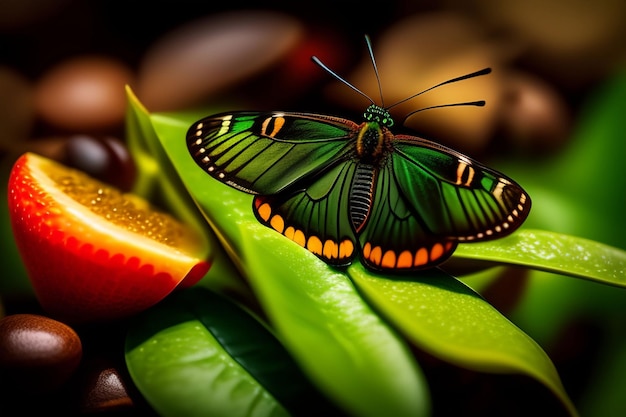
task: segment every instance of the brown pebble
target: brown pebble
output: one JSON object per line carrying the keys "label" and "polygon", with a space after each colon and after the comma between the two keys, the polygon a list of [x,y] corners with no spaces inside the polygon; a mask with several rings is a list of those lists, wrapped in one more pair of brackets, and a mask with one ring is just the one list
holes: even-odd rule
{"label": "brown pebble", "polygon": [[92,411],[108,410],[114,408],[127,408],[132,407],[133,403],[126,390],[125,385],[118,371],[114,368],[105,368],[95,375],[92,383],[91,390],[88,394],[84,405],[85,409]]}
{"label": "brown pebble", "polygon": [[125,64],[115,59],[102,56],[83,56],[64,61],[44,74],[36,86],[35,97],[35,104],[39,115],[47,122],[56,127],[71,131],[96,131],[122,125],[124,118],[126,106],[126,98],[125,85],[130,84],[132,79],[132,72]]}
{"label": "brown pebble", "polygon": [[44,316],[32,314],[13,314],[0,319],[0,372],[2,376],[2,389],[17,390],[27,389],[31,392],[43,392],[53,390],[66,382],[76,369],[82,357],[82,346],[79,336],[72,328],[63,323]]}
{"label": "brown pebble", "polygon": [[150,111],[159,111],[181,109],[201,103],[220,91],[252,76],[274,64],[297,44],[302,34],[302,26],[298,20],[282,13],[266,11],[238,11],[208,16],[188,23],[159,38],[146,53],[142,60],[139,71],[137,93],[138,97]]}
{"label": "brown pebble", "polygon": [[499,123],[504,134],[515,143],[515,148],[526,151],[544,152],[557,150],[569,139],[572,121],[570,111],[565,100],[551,85],[532,75],[520,72],[512,71],[505,78],[504,98],[500,108]]}
{"label": "brown pebble", "polygon": [[540,0],[523,0],[495,1],[475,0],[468,2],[464,0],[462,4],[464,9],[474,9],[470,12],[478,18],[483,27],[490,29],[494,33],[502,33],[520,44],[525,45],[526,65],[554,80],[557,84],[572,89],[587,86],[590,81],[599,80],[620,66],[626,55],[624,39],[626,35],[626,2],[619,0],[576,1],[566,0],[552,0],[548,2]]}
{"label": "brown pebble", "polygon": [[113,361],[100,355],[96,354],[84,359],[76,382],[78,386],[75,395],[78,401],[78,408],[84,413],[90,414],[92,413],[111,412],[115,410],[121,410],[132,409],[134,405],[127,388],[126,374],[119,370],[117,364]]}

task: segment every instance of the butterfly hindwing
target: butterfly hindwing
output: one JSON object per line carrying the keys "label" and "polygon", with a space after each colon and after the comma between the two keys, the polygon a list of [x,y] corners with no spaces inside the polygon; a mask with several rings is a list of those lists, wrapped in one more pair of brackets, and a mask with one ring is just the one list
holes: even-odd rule
{"label": "butterfly hindwing", "polygon": [[403,193],[402,189],[390,163],[385,163],[378,173],[373,191],[373,199],[371,213],[359,236],[362,254],[361,259],[368,267],[378,270],[389,270],[402,271],[424,269],[439,264],[452,254],[457,244],[446,237],[433,235],[427,223]]}
{"label": "butterfly hindwing", "polygon": [[273,112],[234,112],[215,115],[200,120],[191,126],[187,134],[187,145],[196,163],[212,176],[222,182],[246,192],[256,194],[275,194],[289,187],[300,179],[312,175],[338,160],[343,158],[351,151],[349,139],[358,125],[345,119],[301,113]]}
{"label": "butterfly hindwing", "polygon": [[381,270],[413,270],[427,268],[440,264],[454,252],[458,242],[486,240],[504,236],[517,228],[527,216],[530,209],[530,199],[520,186],[505,176],[480,164],[464,155],[436,143],[417,137],[400,135],[394,137],[393,150],[381,164],[375,177],[370,214],[359,236],[363,262],[371,268]]}
{"label": "butterfly hindwing", "polygon": [[315,254],[331,265],[341,266],[349,264],[357,253],[358,249],[348,216],[348,201],[345,197],[353,180],[356,165],[355,161],[345,161],[312,178],[310,183],[304,184],[296,189],[273,195],[255,196],[253,207],[255,213],[260,222],[284,235]]}

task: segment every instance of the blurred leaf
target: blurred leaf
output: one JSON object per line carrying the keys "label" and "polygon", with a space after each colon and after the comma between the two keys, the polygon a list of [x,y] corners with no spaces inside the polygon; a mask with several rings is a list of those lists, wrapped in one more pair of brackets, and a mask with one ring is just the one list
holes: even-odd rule
{"label": "blurred leaf", "polygon": [[165,149],[190,193],[197,202],[250,283],[282,342],[311,379],[319,388],[351,414],[363,416],[379,416],[385,414],[397,416],[413,416],[428,415],[430,406],[427,388],[421,372],[404,340],[397,336],[360,296],[347,276],[330,268],[316,257],[296,244],[258,223],[251,210],[252,198],[216,181],[197,168],[188,151],[184,138],[187,130],[193,121],[161,115],[153,115],[152,120]]}
{"label": "blurred leaf", "polygon": [[14,154],[4,155],[0,162],[0,176],[3,180],[3,187],[0,191],[0,239],[2,250],[2,275],[0,278],[0,295],[5,296],[30,296],[34,297],[34,292],[25,267],[13,236],[8,205],[7,185],[10,171],[16,159]]}
{"label": "blurred leaf", "polygon": [[626,415],[626,401],[624,401],[624,392],[626,392],[626,379],[623,374],[626,367],[626,339],[624,335],[623,316],[621,318],[612,322],[606,336],[606,343],[602,344],[599,355],[599,359],[590,378],[586,395],[582,400],[580,408],[584,415],[593,416],[621,416]]}
{"label": "blurred leaf", "polygon": [[[623,105],[626,101],[626,71],[622,71],[601,85],[582,107],[571,142],[560,154],[543,159],[533,161],[532,167],[511,166],[505,170],[525,187],[533,200],[533,208],[525,227],[537,227],[560,233],[592,239],[617,248],[626,248],[626,218],[623,214],[623,208],[626,203],[626,176],[622,171],[626,146],[623,136],[626,129],[626,119],[623,114]],[[626,299],[624,290],[573,282],[536,271],[532,271],[525,296],[512,315],[513,319],[535,338],[546,343],[559,333],[559,329],[569,320],[584,314],[614,314],[622,309]],[[622,252],[607,248],[613,254],[600,258],[595,257],[589,262],[600,267],[609,259],[619,260]],[[617,274],[610,284],[625,281],[626,268],[618,266],[624,261],[612,262]],[[571,253],[580,253],[574,246]]]}
{"label": "blurred leaf", "polygon": [[571,142],[563,151],[556,155],[542,159],[535,158],[525,166],[509,166],[505,171],[526,188],[533,200],[533,208],[525,226],[583,237],[605,243],[626,250],[626,218],[623,214],[626,203],[626,176],[623,171],[626,142],[624,138],[626,127],[623,106],[626,101],[626,71],[622,71],[603,85],[588,100],[582,108]]}
{"label": "blurred leaf", "polygon": [[626,287],[626,251],[621,250],[601,243],[573,236],[539,230],[522,229],[511,235],[498,240],[496,244],[485,242],[459,245],[454,255],[455,257],[512,264],[539,270],[586,279],[615,286]]}
{"label": "blurred leaf", "polygon": [[250,315],[226,299],[200,286],[177,292],[163,302],[132,320],[126,341],[126,362],[134,382],[153,408],[162,416],[277,416],[299,415],[315,412],[321,415],[338,415],[337,410],[316,391],[274,336]]}

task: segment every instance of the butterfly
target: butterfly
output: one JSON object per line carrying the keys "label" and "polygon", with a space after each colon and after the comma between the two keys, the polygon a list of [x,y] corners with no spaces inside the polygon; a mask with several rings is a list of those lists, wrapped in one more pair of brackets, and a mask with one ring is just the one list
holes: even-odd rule
{"label": "butterfly", "polygon": [[[490,73],[489,68],[446,81],[387,107],[381,106],[323,64],[317,57],[311,59],[333,76],[368,99],[372,104],[366,109],[361,124],[336,116],[309,113],[274,111],[238,111],[213,115],[197,121],[189,128],[186,139],[190,154],[197,164],[212,177],[236,189],[254,195],[252,209],[258,221],[304,247],[329,264],[338,267],[350,265],[357,257],[368,268],[375,271],[414,271],[438,266],[450,257],[460,242],[477,242],[506,236],[518,228],[528,216],[531,205],[530,197],[515,181],[459,152],[421,137],[391,133],[394,121],[389,112],[391,107],[439,86]],[[380,82],[370,40],[365,37],[380,90]],[[484,101],[435,106],[419,110],[460,105],[484,106]]]}

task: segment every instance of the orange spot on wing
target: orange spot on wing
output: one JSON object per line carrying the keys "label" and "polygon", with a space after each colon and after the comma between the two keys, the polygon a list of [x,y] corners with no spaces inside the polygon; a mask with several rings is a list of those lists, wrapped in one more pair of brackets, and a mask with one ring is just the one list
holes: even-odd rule
{"label": "orange spot on wing", "polygon": [[391,250],[387,250],[382,258],[381,262],[381,266],[382,266],[386,268],[395,268],[396,266],[396,255],[395,251]]}
{"label": "orange spot on wing", "polygon": [[274,137],[277,135],[282,128],[285,122],[285,121],[284,117],[275,117],[274,120],[274,127],[273,131],[269,134],[269,136]]}
{"label": "orange spot on wing", "polygon": [[411,252],[407,250],[401,252],[397,260],[397,267],[400,268],[411,268],[413,265],[413,256]]}
{"label": "orange spot on wing", "polygon": [[354,246],[353,242],[347,239],[343,240],[340,244],[339,251],[339,256],[342,258],[346,258],[352,256],[352,255],[354,251]]}
{"label": "orange spot on wing", "polygon": [[380,265],[381,264],[382,254],[382,250],[380,246],[375,246],[371,251],[368,257],[367,257],[372,263],[376,265]]}
{"label": "orange spot on wing", "polygon": [[339,250],[336,242],[332,240],[329,239],[324,242],[323,251],[323,256],[327,258],[328,259],[337,258]]}
{"label": "orange spot on wing", "polygon": [[288,226],[285,230],[283,234],[288,238],[292,240],[294,240],[295,228],[291,226]]}
{"label": "orange spot on wing", "polygon": [[414,263],[414,266],[418,267],[424,265],[429,262],[428,261],[428,253],[427,249],[422,247],[416,252]]}
{"label": "orange spot on wing", "polygon": [[267,203],[261,203],[257,208],[257,212],[262,219],[267,222],[270,218],[271,214],[271,206]]}
{"label": "orange spot on wing", "polygon": [[292,240],[298,244],[303,247],[305,247],[306,242],[306,238],[302,230],[296,229],[293,237]]}
{"label": "orange spot on wing", "polygon": [[283,233],[284,227],[285,226],[284,219],[279,215],[274,215],[271,219],[270,221],[270,225],[277,231],[281,233]]}
{"label": "orange spot on wing", "polygon": [[369,259],[371,251],[371,245],[368,241],[363,247],[362,252],[364,257],[368,259]]}
{"label": "orange spot on wing", "polygon": [[322,243],[320,239],[316,236],[310,236],[308,239],[306,247],[308,250],[317,255],[322,255],[323,251],[322,250]]}
{"label": "orange spot on wing", "polygon": [[439,243],[435,243],[431,249],[430,256],[430,260],[434,262],[438,259],[445,253],[443,245]]}

